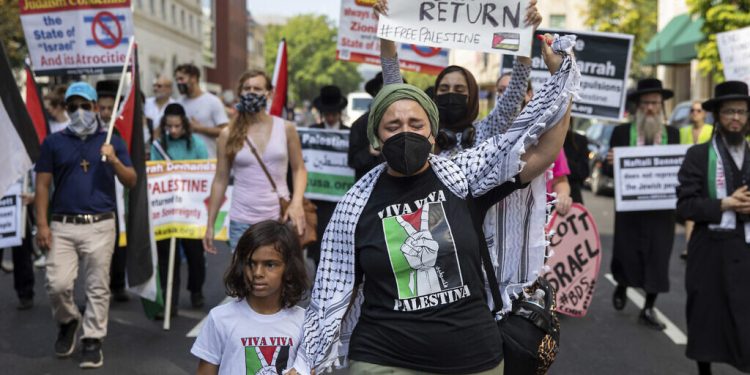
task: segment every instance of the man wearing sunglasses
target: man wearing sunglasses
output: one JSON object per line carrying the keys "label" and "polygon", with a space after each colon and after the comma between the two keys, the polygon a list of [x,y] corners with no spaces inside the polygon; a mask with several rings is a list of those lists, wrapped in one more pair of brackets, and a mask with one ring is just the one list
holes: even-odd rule
{"label": "man wearing sunglasses", "polygon": [[[106,130],[96,114],[97,92],[86,82],[76,82],[69,87],[65,95],[66,110],[72,122],[65,130],[48,136],[42,144],[40,157],[34,169],[37,173],[35,206],[38,231],[37,242],[40,248],[49,249],[47,264],[46,284],[54,319],[60,325],[55,347],[57,357],[69,357],[75,349],[76,335],[79,327],[83,327],[82,339],[83,347],[81,368],[99,368],[103,363],[101,348],[102,339],[106,336],[110,297],[109,278],[115,239],[115,213],[116,208],[114,176],[127,188],[135,187],[136,176],[123,140],[118,135],[112,135],[111,144],[105,144]],[[83,268],[86,298],[85,313],[82,317],[74,300],[73,292],[79,266]],[[50,208],[49,195],[53,180],[55,189]],[[51,214],[48,222],[48,209]]]}
{"label": "man wearing sunglasses", "polygon": [[164,76],[161,76],[156,79],[153,85],[153,92],[154,96],[147,98],[145,103],[144,110],[146,117],[152,120],[155,127],[159,126],[161,118],[167,105],[176,102],[172,97],[172,88],[173,82],[168,78]]}

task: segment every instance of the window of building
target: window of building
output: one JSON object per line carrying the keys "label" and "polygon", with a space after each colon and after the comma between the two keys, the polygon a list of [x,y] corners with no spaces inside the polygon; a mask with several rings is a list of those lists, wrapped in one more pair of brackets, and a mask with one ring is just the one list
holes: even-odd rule
{"label": "window of building", "polygon": [[143,0],[137,0],[137,7],[138,9],[142,9],[143,7]]}
{"label": "window of building", "polygon": [[171,18],[172,24],[176,26],[177,22],[176,17],[176,6],[177,5],[173,4],[171,6]]}
{"label": "window of building", "polygon": [[184,9],[181,9],[180,14],[181,22],[181,26],[182,30],[185,30],[186,28],[185,12]]}
{"label": "window of building", "polygon": [[566,24],[566,15],[562,14],[554,14],[550,15],[550,27],[553,28],[565,28]]}
{"label": "window of building", "polygon": [[155,0],[149,0],[149,8],[152,16],[154,16],[156,14],[155,7]]}
{"label": "window of building", "polygon": [[190,14],[189,17],[189,29],[191,34],[193,34],[195,33],[194,24],[194,18],[192,14]]}
{"label": "window of building", "polygon": [[166,4],[165,0],[161,0],[161,13],[162,19],[166,20],[167,17]]}

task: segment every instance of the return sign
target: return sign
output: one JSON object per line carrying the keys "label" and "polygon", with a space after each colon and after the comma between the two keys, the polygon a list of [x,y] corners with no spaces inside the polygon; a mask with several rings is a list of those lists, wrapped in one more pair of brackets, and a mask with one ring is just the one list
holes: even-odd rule
{"label": "return sign", "polygon": [[524,20],[529,0],[390,0],[388,16],[381,16],[378,26],[378,37],[395,41],[442,48],[472,50],[484,52],[530,56],[531,50],[532,26],[525,26]]}
{"label": "return sign", "polygon": [[668,145],[664,146],[614,147],[614,162],[616,212],[638,211],[671,210],[676,209],[676,188],[679,184],[677,177],[689,145]]}

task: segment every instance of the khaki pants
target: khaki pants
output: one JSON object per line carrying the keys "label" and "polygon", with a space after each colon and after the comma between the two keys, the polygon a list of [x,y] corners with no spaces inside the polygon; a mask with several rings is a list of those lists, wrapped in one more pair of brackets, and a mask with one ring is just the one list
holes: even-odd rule
{"label": "khaki pants", "polygon": [[79,224],[51,222],[52,243],[47,262],[46,275],[46,287],[51,302],[53,317],[59,323],[67,323],[74,319],[80,320],[81,316],[73,295],[75,281],[78,275],[79,259],[83,268],[85,280],[86,308],[82,323],[83,331],[83,338],[100,338],[106,337],[110,297],[109,281],[110,277],[110,267],[115,241],[115,219],[110,219],[91,224]]}
{"label": "khaki pants", "polygon": [[[430,375],[430,373],[402,368],[392,367],[379,365],[365,362],[353,361],[350,360],[350,374],[353,375]],[[478,373],[472,374],[473,375],[503,375],[504,371],[504,364],[502,361],[496,368]]]}

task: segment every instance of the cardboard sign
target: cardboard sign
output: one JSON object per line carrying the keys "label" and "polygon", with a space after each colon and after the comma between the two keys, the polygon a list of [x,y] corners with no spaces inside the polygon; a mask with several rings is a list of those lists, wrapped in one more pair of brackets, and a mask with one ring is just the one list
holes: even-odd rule
{"label": "cardboard sign", "polygon": [[[545,33],[565,35],[570,34],[577,34],[577,41],[574,49],[576,60],[581,72],[581,89],[579,93],[580,99],[573,100],[572,115],[576,117],[621,121],[625,120],[625,108],[627,92],[627,82],[632,54],[633,35],[612,33],[569,31],[550,29],[539,29],[536,34],[541,35]],[[541,55],[541,50],[537,43],[532,50],[532,69],[531,74],[532,88],[536,90],[540,88],[550,75]],[[512,71],[513,61],[513,56],[504,56],[501,62],[501,74]]]}
{"label": "cardboard sign", "polygon": [[679,184],[677,175],[681,166],[689,145],[665,145],[663,146],[620,147],[614,147],[615,202],[617,212],[638,211],[675,210],[677,201],[676,188]]}
{"label": "cardboard sign", "polygon": [[550,271],[544,276],[556,291],[556,311],[574,317],[585,317],[592,299],[601,263],[601,246],[598,230],[593,218],[588,212],[583,205],[574,203],[566,216],[562,216],[555,212],[546,230],[555,232],[550,239],[550,244],[553,254],[547,261]]}
{"label": "cardboard sign", "polygon": [[[155,240],[161,240],[173,237],[189,239],[202,239],[205,235],[208,210],[208,201],[216,167],[216,160],[183,160],[179,161],[147,161],[148,188],[152,225],[155,232]],[[214,230],[216,240],[228,240],[228,215],[233,187],[229,186],[227,190],[225,199],[218,213]]]}
{"label": "cardboard sign", "polygon": [[725,80],[731,80],[742,81],[750,85],[750,27],[740,29],[716,34],[716,39],[721,59],[724,69],[724,74]]}
{"label": "cardboard sign", "polygon": [[0,248],[20,246],[22,243],[23,234],[22,225],[22,199],[21,195],[22,189],[22,183],[14,183],[0,200]]}
{"label": "cardboard sign", "polygon": [[[337,54],[337,60],[371,64],[380,66],[380,40],[376,34],[378,22],[374,15],[372,8],[375,0],[342,0],[338,33]],[[397,48],[401,69],[431,74],[437,74],[445,67],[449,65],[448,56],[448,51],[440,48],[422,47],[411,44],[399,44]]]}
{"label": "cardboard sign", "polygon": [[319,129],[299,128],[298,132],[300,137],[303,156],[308,175],[305,196],[310,199],[338,202],[353,185],[355,181],[354,170],[348,166],[349,131],[340,131]]}
{"label": "cardboard sign", "polygon": [[526,26],[524,20],[529,1],[523,0],[390,0],[389,5],[388,16],[381,16],[377,29],[377,37],[404,43],[409,43],[441,48],[471,50],[483,52],[530,56],[531,50],[532,26]]}
{"label": "cardboard sign", "polygon": [[85,1],[63,1],[19,0],[21,20],[34,72],[38,75],[74,75],[119,72],[125,62],[129,42],[134,36],[130,0]]}

